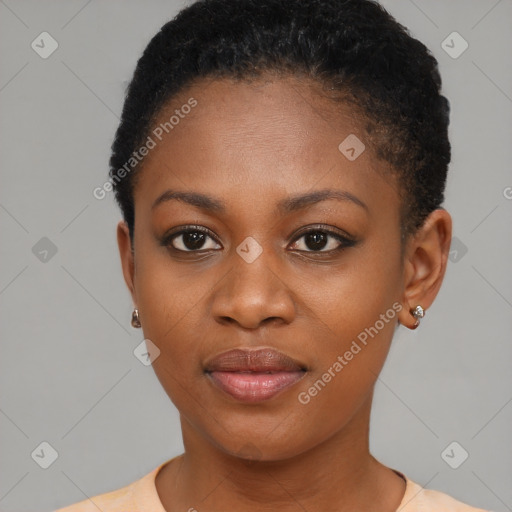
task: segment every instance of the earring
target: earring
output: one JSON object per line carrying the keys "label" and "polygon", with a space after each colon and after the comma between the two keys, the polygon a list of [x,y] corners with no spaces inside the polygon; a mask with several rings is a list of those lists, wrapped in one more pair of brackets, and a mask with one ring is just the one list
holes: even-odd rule
{"label": "earring", "polygon": [[412,328],[415,329],[420,325],[420,319],[424,317],[425,315],[425,311],[419,304],[415,309],[411,309],[410,312],[412,315],[416,320],[416,321]]}
{"label": "earring", "polygon": [[134,309],[132,314],[131,325],[135,328],[141,328],[140,318],[139,317],[139,313],[138,309]]}

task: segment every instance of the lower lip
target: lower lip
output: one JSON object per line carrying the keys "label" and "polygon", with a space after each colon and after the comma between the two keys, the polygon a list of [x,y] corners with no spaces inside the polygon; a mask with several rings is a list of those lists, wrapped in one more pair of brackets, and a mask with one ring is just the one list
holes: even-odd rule
{"label": "lower lip", "polygon": [[219,388],[239,401],[250,402],[258,402],[270,399],[283,390],[291,386],[303,378],[305,371],[283,371],[270,374],[262,372],[242,372],[214,371],[209,373],[212,380]]}

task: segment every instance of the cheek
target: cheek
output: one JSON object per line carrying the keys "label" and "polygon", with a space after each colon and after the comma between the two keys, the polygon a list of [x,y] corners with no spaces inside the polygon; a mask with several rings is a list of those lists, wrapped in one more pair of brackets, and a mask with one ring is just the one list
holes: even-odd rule
{"label": "cheek", "polygon": [[388,249],[383,245],[370,247],[358,254],[358,260],[349,265],[347,271],[332,272],[328,280],[319,281],[315,287],[304,287],[300,295],[308,311],[308,332],[311,336],[306,353],[313,355],[311,360],[313,369],[299,391],[298,400],[313,417],[334,406],[333,412],[329,417],[333,425],[343,423],[343,418],[358,408],[370,391],[385,361],[398,320],[398,313],[402,307],[399,301],[400,269],[399,252]]}
{"label": "cheek", "polygon": [[172,260],[165,248],[157,247],[155,243],[150,241],[148,236],[141,240],[136,260],[135,285],[143,326],[155,333],[162,342],[166,339],[165,333],[171,336],[173,331],[187,316],[191,312],[196,309],[215,279],[213,274],[200,268],[200,264],[182,262],[178,264]]}
{"label": "cheek", "polygon": [[138,303],[145,337],[151,340],[160,349],[160,355],[153,363],[154,369],[167,391],[173,393],[173,389],[179,390],[180,385],[189,386],[194,379],[203,375],[201,363],[204,357],[206,340],[204,333],[211,332],[212,320],[207,314],[208,296],[222,277],[222,273],[216,269],[198,269],[198,265],[172,264],[169,257],[157,250],[142,252],[139,257],[136,281]]}
{"label": "cheek", "polygon": [[197,404],[200,396],[195,390],[198,384],[198,380],[203,378],[201,363],[203,354],[201,345],[197,342],[201,337],[200,333],[205,331],[196,320],[201,307],[200,303],[206,290],[204,281],[184,274],[178,275],[175,270],[163,265],[152,264],[148,261],[144,272],[140,272],[138,294],[144,337],[149,339],[160,349],[160,354],[152,363],[153,369],[163,388],[171,400],[180,412],[188,411],[193,403]]}
{"label": "cheek", "polygon": [[299,391],[304,392],[309,396],[301,400],[298,394],[298,398],[301,403],[310,402],[309,398],[333,399],[347,405],[353,404],[366,394],[378,375],[385,361],[396,324],[396,314],[393,308],[388,308],[388,317],[384,316],[367,322],[365,327],[351,325],[347,325],[347,329],[337,337],[319,339],[312,348],[318,355],[312,363],[310,372],[304,381]]}
{"label": "cheek", "polygon": [[[311,372],[306,377],[296,394],[296,414],[291,416],[290,429],[297,425],[305,432],[315,432],[316,440],[325,440],[343,429],[365,429],[363,410],[368,410],[375,383],[386,359],[396,324],[396,311],[390,307],[381,311],[377,308],[372,312],[368,311],[365,315],[345,319],[345,329],[340,328],[337,338],[332,336],[317,340],[311,348],[311,353],[318,354]],[[386,320],[380,320],[380,314],[387,312]],[[300,432],[295,432],[298,440],[301,436]],[[310,442],[304,438],[303,443]]]}
{"label": "cheek", "polygon": [[[338,348],[354,339],[367,328],[371,327],[380,319],[380,315],[390,310],[386,319],[386,327],[390,316],[396,325],[396,311],[391,308],[400,297],[401,271],[399,249],[393,244],[388,245],[383,241],[368,241],[365,247],[351,252],[340,266],[332,266],[318,279],[314,278],[314,272],[307,270],[302,273],[298,279],[290,274],[289,279],[295,280],[295,290],[298,303],[302,305],[307,321],[317,323],[315,331],[321,333],[324,338]],[[383,328],[379,321],[379,331]]]}

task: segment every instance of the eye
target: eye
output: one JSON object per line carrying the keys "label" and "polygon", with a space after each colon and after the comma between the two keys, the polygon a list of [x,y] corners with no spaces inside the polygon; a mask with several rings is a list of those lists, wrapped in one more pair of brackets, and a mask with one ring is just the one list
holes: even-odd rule
{"label": "eye", "polygon": [[[291,247],[300,252],[327,253],[336,252],[355,245],[356,240],[341,232],[328,229],[323,226],[317,226],[302,232],[300,236],[296,237]],[[213,235],[208,229],[201,226],[186,226],[177,229],[165,236],[162,241],[162,245],[169,247],[175,251],[192,253],[197,252],[215,250],[222,248]],[[303,238],[304,242],[300,243]]]}
{"label": "eye", "polygon": [[[348,236],[332,230],[320,226],[303,232],[293,243],[291,248],[303,252],[316,252],[327,253],[339,251],[355,245],[356,241]],[[302,244],[298,242],[303,239],[305,240]]]}
{"label": "eye", "polygon": [[190,226],[188,227],[174,232],[166,236],[162,242],[163,245],[168,246],[177,251],[186,252],[194,252],[214,250],[222,247],[214,240],[208,229],[198,226]]}

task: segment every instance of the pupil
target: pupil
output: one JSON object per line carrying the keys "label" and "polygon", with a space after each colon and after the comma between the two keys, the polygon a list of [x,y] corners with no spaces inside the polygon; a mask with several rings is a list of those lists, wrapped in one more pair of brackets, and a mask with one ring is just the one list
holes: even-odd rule
{"label": "pupil", "polygon": [[192,250],[199,249],[204,243],[205,234],[198,232],[188,232],[183,235],[184,244],[188,249]]}
{"label": "pupil", "polygon": [[306,235],[306,244],[309,249],[316,250],[324,248],[326,244],[326,239],[327,237],[325,233],[316,232],[318,233],[311,233]]}

